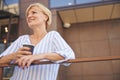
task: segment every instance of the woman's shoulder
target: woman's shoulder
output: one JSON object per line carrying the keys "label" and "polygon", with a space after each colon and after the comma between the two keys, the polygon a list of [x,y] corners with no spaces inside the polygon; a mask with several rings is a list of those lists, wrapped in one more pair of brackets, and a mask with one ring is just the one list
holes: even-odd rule
{"label": "woman's shoulder", "polygon": [[20,39],[24,39],[28,37],[28,35],[21,35],[17,38]]}
{"label": "woman's shoulder", "polygon": [[53,38],[61,38],[62,37],[60,33],[56,31],[51,31],[49,32],[49,36],[51,36]]}
{"label": "woman's shoulder", "polygon": [[25,35],[21,35],[18,37],[22,38],[27,37],[29,36],[26,34]]}
{"label": "woman's shoulder", "polygon": [[54,34],[55,35],[60,33],[56,31],[55,31],[50,31],[49,34]]}

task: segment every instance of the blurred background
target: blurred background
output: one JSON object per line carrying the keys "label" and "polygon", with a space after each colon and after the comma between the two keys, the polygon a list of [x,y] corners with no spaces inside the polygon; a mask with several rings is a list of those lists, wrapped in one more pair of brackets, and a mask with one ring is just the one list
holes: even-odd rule
{"label": "blurred background", "polygon": [[[25,11],[29,4],[37,2],[39,2],[43,4],[49,8],[52,12],[53,22],[49,28],[48,31],[54,30],[58,31],[72,48],[75,52],[76,58],[93,58],[97,57],[116,56],[120,56],[120,0],[0,0],[0,53],[2,53],[13,41],[17,39],[18,36],[25,34],[29,34],[32,32],[30,32],[26,22],[25,15]],[[70,67],[61,66],[57,80],[120,80],[120,60],[112,60],[108,61],[98,61],[94,62],[74,63],[69,66]],[[3,79],[5,80],[9,80],[9,77],[13,75],[12,74],[14,69],[14,67],[5,67],[4,70],[4,75]]]}

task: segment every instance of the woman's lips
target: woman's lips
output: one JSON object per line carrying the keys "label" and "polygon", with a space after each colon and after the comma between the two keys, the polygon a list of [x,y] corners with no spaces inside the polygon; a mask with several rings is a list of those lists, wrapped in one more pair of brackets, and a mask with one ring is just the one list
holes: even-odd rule
{"label": "woman's lips", "polygon": [[30,22],[34,21],[34,19],[29,19],[28,22]]}

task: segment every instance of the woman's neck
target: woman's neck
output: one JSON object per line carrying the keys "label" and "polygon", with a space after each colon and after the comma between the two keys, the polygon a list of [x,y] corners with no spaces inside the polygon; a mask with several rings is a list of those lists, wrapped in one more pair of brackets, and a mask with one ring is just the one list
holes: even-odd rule
{"label": "woman's neck", "polygon": [[40,42],[43,37],[44,39],[44,37],[47,33],[47,31],[45,27],[46,26],[32,26],[33,30],[32,28],[33,32],[34,33],[30,35],[30,38],[31,44],[35,45],[39,43]]}
{"label": "woman's neck", "polygon": [[33,30],[32,28],[33,32],[32,36],[36,37],[34,36],[39,37],[42,35],[47,33],[46,26],[44,25],[45,26],[40,25],[42,26],[33,26]]}
{"label": "woman's neck", "polygon": [[46,30],[35,30],[31,36],[32,37],[36,38],[40,38],[48,33],[47,32]]}

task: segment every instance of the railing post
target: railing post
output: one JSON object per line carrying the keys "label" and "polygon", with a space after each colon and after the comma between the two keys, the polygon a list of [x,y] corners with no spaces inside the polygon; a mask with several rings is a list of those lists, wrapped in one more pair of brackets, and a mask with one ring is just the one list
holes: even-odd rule
{"label": "railing post", "polygon": [[0,67],[0,80],[2,80],[3,76],[3,67]]}
{"label": "railing post", "polygon": [[0,0],[0,10],[3,10],[3,0]]}

